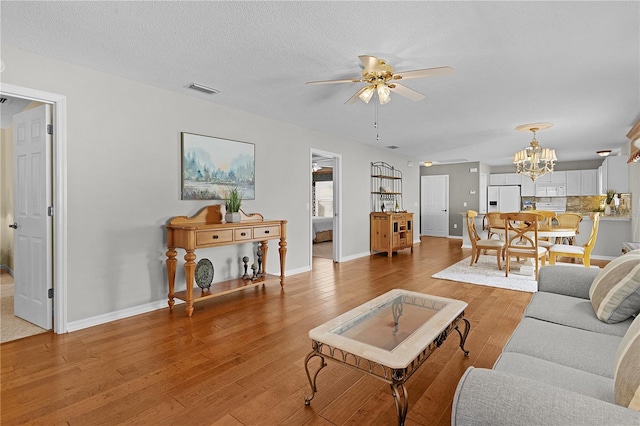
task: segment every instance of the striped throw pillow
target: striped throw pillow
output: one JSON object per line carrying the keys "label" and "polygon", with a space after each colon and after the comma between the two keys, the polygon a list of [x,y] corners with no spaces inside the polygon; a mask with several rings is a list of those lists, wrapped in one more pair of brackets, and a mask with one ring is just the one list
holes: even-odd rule
{"label": "striped throw pillow", "polygon": [[634,321],[625,335],[618,349],[616,358],[615,371],[615,382],[614,387],[616,404],[638,411],[640,411],[640,315]]}
{"label": "striped throw pillow", "polygon": [[623,321],[640,312],[640,248],[627,253],[615,259],[605,266],[598,274],[590,287],[589,296],[596,315],[601,320],[608,323],[615,323]]}

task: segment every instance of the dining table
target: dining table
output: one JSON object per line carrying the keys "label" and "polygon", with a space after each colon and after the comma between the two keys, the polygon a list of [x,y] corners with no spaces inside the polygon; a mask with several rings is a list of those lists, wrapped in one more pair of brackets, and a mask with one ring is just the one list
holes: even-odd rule
{"label": "dining table", "polygon": [[[559,243],[564,238],[569,238],[576,235],[576,229],[574,228],[560,227],[555,225],[548,226],[541,226],[538,230],[538,238],[551,238],[555,243]],[[527,259],[521,264],[520,271],[516,273],[519,275],[531,276],[535,276],[535,267],[531,259]],[[499,235],[500,235],[500,239],[504,239],[505,227],[503,226],[492,226],[490,231]]]}

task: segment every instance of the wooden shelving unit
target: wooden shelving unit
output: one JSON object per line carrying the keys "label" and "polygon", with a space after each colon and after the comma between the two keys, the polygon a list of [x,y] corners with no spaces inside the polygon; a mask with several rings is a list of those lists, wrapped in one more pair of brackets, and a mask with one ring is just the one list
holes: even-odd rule
{"label": "wooden shelving unit", "polygon": [[402,193],[402,172],[396,169],[392,166],[384,162],[371,163],[371,212],[391,212],[396,210],[396,204],[398,212],[403,210]]}
{"label": "wooden shelving unit", "polygon": [[372,255],[379,252],[386,252],[388,257],[392,257],[393,253],[403,249],[410,249],[413,253],[413,213],[404,211],[402,196],[402,172],[384,162],[371,163],[371,202],[370,225],[370,250]]}

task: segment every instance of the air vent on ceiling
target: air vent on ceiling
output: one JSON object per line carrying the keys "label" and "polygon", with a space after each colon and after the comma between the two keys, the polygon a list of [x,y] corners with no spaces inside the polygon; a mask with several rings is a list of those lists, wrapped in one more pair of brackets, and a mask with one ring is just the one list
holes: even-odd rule
{"label": "air vent on ceiling", "polygon": [[210,95],[213,94],[219,93],[221,91],[200,84],[194,83],[193,83],[188,86],[191,89],[199,91]]}
{"label": "air vent on ceiling", "polygon": [[391,146],[386,146],[386,148],[391,149],[396,149],[400,148],[398,146],[390,145]]}
{"label": "air vent on ceiling", "polygon": [[0,104],[5,105],[7,105],[11,103],[11,99],[10,98],[0,97]]}

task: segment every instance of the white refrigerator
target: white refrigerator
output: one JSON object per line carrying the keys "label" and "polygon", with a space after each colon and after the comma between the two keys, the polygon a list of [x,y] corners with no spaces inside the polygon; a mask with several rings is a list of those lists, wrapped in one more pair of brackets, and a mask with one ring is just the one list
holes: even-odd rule
{"label": "white refrigerator", "polygon": [[521,194],[519,185],[514,185],[512,186],[489,186],[487,191],[487,212],[492,212],[496,211],[503,212],[516,212],[521,210]]}

